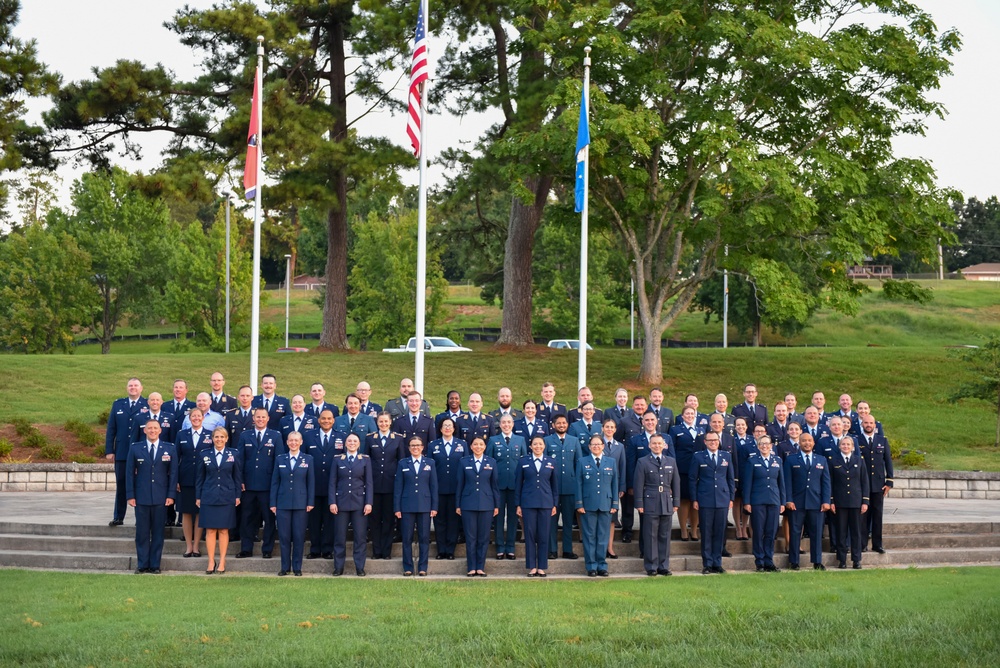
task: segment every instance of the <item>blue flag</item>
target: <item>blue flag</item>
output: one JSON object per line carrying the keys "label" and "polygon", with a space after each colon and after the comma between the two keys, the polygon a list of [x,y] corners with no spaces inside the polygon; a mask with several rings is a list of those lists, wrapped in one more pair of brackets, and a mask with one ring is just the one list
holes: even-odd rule
{"label": "blue flag", "polygon": [[584,149],[589,146],[590,138],[586,97],[586,91],[584,88],[581,93],[581,101],[576,150],[576,173],[575,196],[575,212],[582,212],[586,195],[585,188],[585,175],[586,165]]}

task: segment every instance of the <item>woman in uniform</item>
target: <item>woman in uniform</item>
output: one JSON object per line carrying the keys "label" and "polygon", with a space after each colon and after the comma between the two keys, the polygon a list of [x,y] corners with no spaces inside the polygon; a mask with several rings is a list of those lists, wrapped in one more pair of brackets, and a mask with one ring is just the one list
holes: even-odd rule
{"label": "woman in uniform", "polygon": [[462,458],[459,463],[456,490],[456,512],[461,518],[466,538],[467,577],[486,577],[485,566],[486,556],[493,519],[498,513],[500,502],[497,463],[495,459],[484,455],[486,444],[483,438],[476,436],[469,445],[473,455]]}
{"label": "woman in uniform", "polygon": [[753,537],[752,544],[756,568],[758,572],[766,571],[775,572],[779,570],[773,563],[775,541],[779,515],[784,509],[784,485],[782,473],[783,466],[780,457],[772,453],[772,443],[770,437],[762,436],[757,443],[758,452],[751,454],[747,461],[742,476],[744,509],[750,516]]}
{"label": "woman in uniform", "polygon": [[199,509],[196,504],[196,478],[200,452],[213,447],[213,435],[203,429],[204,414],[199,408],[192,408],[188,415],[191,427],[178,432],[175,445],[178,459],[178,478],[179,506],[178,511],[181,515],[184,538],[186,542],[184,557],[200,557],[201,527],[199,521]]}
{"label": "woman in uniform", "polygon": [[517,506],[517,515],[522,518],[524,530],[527,577],[546,577],[549,541],[552,518],[556,515],[559,496],[559,472],[555,460],[545,456],[546,445],[544,439],[540,434],[532,437],[530,445],[531,454],[522,458],[516,473],[515,488],[515,498]]}
{"label": "woman in uniform", "polygon": [[[226,558],[229,541],[229,528],[235,524],[236,507],[240,504],[242,481],[242,467],[236,451],[227,448],[228,433],[225,427],[219,426],[212,433],[213,448],[200,452],[196,467],[196,497],[195,504],[199,509],[200,526],[206,530],[206,542],[209,554],[206,574],[225,574]],[[215,560],[215,550],[217,542],[219,547],[219,561]]]}

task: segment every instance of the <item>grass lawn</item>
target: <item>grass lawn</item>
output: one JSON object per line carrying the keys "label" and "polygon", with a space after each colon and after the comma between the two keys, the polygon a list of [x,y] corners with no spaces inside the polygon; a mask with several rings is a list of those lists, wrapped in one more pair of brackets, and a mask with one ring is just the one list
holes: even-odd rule
{"label": "grass lawn", "polygon": [[[824,390],[832,410],[841,391],[871,402],[876,418],[882,421],[890,440],[926,452],[928,468],[1000,471],[1000,449],[992,447],[996,414],[987,402],[965,401],[953,406],[944,399],[958,379],[957,363],[947,351],[940,347],[908,348],[669,349],[663,352],[666,404],[677,410],[688,391],[699,395],[704,412],[710,412],[716,392],[728,394],[731,407],[741,400],[741,385],[753,379],[758,385],[761,400],[770,407],[788,391],[798,394],[801,409],[807,405],[814,389]],[[138,352],[108,355],[2,356],[5,387],[0,393],[0,423],[19,416],[36,423],[61,424],[71,418],[92,421],[123,393],[127,378],[135,374],[144,381],[145,393],[156,390],[168,398],[174,378],[187,378],[192,391],[207,390],[209,374],[218,369],[226,375],[231,395],[246,378],[249,354]],[[557,399],[570,405],[575,399],[577,353],[538,347],[522,352],[497,352],[486,344],[474,344],[476,352],[427,355],[425,389],[433,411],[443,411],[445,394],[451,389],[482,392],[489,410],[495,406],[496,391],[503,384],[512,387],[516,403],[538,395],[542,381],[551,380],[557,386]],[[284,354],[266,352],[261,354],[260,371],[276,373],[279,394],[305,393],[316,379],[327,385],[328,399],[339,403],[361,378],[373,384],[373,400],[381,403],[397,394],[399,378],[413,375],[413,355],[375,352]],[[625,385],[632,394],[650,390],[634,382],[641,358],[639,350],[599,349],[588,355],[588,381],[601,407],[612,405],[615,388]]]}
{"label": "grass lawn", "polygon": [[134,576],[6,571],[0,598],[0,665],[259,666],[281,664],[287,666],[359,664],[377,666],[776,665],[995,666],[1000,664],[1000,578],[995,568],[978,568],[695,577],[558,581],[427,581],[166,576]]}

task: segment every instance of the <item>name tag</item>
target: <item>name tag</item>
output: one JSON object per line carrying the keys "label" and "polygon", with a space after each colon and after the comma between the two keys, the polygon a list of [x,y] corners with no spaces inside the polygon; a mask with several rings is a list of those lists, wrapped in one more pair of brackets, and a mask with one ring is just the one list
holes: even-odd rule
{"label": "name tag", "polygon": [[525,469],[529,468],[529,465],[527,464],[523,465],[522,464],[522,468],[526,468]]}
{"label": "name tag", "polygon": [[464,468],[466,468],[466,470],[472,470],[473,468],[472,466],[468,466]]}
{"label": "name tag", "polygon": [[287,466],[283,464],[279,465],[278,466],[278,467],[284,469],[282,468],[287,468]]}

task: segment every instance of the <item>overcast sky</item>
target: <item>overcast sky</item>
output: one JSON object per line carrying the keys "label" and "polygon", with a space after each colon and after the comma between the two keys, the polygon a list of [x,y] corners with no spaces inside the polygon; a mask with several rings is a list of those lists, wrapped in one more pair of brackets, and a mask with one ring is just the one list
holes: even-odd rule
{"label": "overcast sky", "polygon": [[[1000,193],[990,160],[1000,153],[1000,132],[996,118],[1000,95],[992,78],[1000,69],[1000,0],[913,0],[934,17],[939,29],[956,27],[962,35],[963,49],[954,60],[953,74],[932,97],[946,105],[949,114],[945,120],[929,119],[926,138],[903,138],[896,143],[898,154],[925,158],[933,162],[940,184],[982,199]],[[69,81],[89,78],[93,67],[108,67],[119,59],[134,59],[149,64],[161,62],[182,77],[192,77],[197,71],[196,55],[184,47],[162,24],[186,3],[169,0],[22,0],[21,20],[15,31],[18,37],[36,39],[40,59]],[[427,125],[431,155],[460,140],[473,140],[489,122],[489,118],[441,119],[431,117]],[[362,134],[384,133],[401,145],[408,145],[402,117],[393,118],[387,113],[370,115],[359,128]],[[128,168],[150,170],[159,163],[158,152],[167,138],[149,138],[145,159],[140,163],[121,163]],[[206,8],[214,4],[206,0],[187,0],[189,6]],[[63,170],[66,187],[78,172]],[[400,100],[405,98],[406,77],[397,88]]]}

